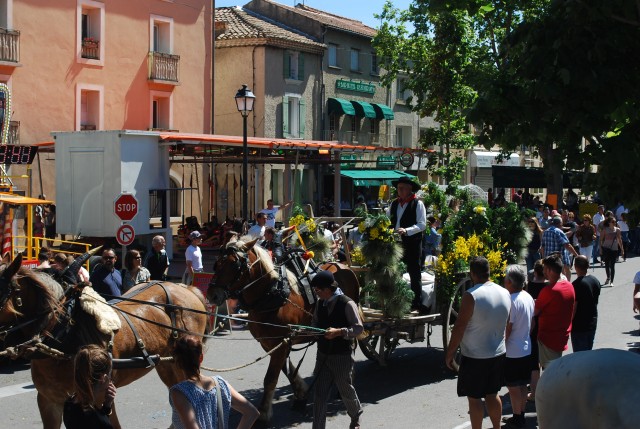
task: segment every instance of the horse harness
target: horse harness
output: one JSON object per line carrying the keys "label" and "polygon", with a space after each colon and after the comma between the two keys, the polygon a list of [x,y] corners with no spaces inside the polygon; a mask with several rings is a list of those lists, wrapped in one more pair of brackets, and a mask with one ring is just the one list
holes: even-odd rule
{"label": "horse harness", "polygon": [[[171,322],[172,331],[171,332],[171,336],[173,339],[177,339],[179,335],[176,322],[176,308],[173,303],[170,292],[161,281],[153,281],[140,288],[123,295],[122,298],[132,298],[151,287],[156,285],[162,288],[165,293],[167,305],[164,309],[168,312]],[[145,346],[144,342],[138,332],[128,315],[122,310],[115,305],[123,299],[116,298],[109,301],[108,304],[110,305],[120,313],[129,326],[135,338],[136,343],[142,355],[143,360],[147,362],[147,368],[151,368],[155,367],[157,359],[157,355],[150,355]],[[108,344],[108,350],[111,355],[113,347],[113,335]]]}

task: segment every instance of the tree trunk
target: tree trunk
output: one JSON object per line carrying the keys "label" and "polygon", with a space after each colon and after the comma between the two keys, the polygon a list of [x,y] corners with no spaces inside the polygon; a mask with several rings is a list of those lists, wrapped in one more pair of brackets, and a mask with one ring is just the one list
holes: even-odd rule
{"label": "tree trunk", "polygon": [[547,195],[557,195],[557,204],[553,207],[556,209],[560,209],[562,205],[563,189],[563,179],[564,161],[559,150],[555,149],[553,144],[549,144],[548,146],[540,148],[540,152],[543,162],[543,169],[547,185]]}

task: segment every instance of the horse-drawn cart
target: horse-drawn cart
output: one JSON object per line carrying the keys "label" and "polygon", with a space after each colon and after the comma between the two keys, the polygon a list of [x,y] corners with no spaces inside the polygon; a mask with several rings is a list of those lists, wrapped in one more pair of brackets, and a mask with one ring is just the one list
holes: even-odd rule
{"label": "horse-drawn cart", "polygon": [[438,313],[422,315],[409,314],[401,318],[385,318],[381,311],[373,309],[363,308],[364,324],[366,337],[358,340],[360,348],[365,356],[369,359],[378,362],[381,366],[385,366],[387,360],[398,345],[400,341],[405,341],[411,343],[427,341],[427,346],[431,347],[430,338],[433,328],[433,324],[439,320],[440,316]]}
{"label": "horse-drawn cart", "polygon": [[[419,314],[415,311],[398,318],[390,318],[383,315],[382,311],[364,306],[362,310],[364,317],[363,322],[365,330],[362,338],[358,339],[358,343],[364,355],[369,359],[375,361],[382,366],[386,366],[388,359],[401,341],[412,343],[427,341],[427,347],[431,347],[430,339],[434,326],[440,325],[442,329],[442,342],[445,352],[449,342],[452,328],[457,318],[460,303],[463,293],[472,286],[470,279],[466,278],[459,283],[453,296],[440,314],[434,311],[427,314]],[[458,355],[454,364],[458,364],[459,358]],[[437,308],[435,304],[430,308]]]}

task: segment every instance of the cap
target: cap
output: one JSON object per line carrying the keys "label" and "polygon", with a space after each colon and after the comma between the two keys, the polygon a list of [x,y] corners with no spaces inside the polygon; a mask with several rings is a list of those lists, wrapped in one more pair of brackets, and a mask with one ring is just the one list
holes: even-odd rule
{"label": "cap", "polygon": [[319,271],[313,278],[311,281],[311,288],[327,288],[336,286],[334,277],[332,273],[328,271]]}
{"label": "cap", "polygon": [[408,177],[402,177],[396,181],[392,182],[393,186],[397,188],[398,184],[403,183],[410,184],[412,187],[412,191],[415,192],[419,190],[421,185]]}
{"label": "cap", "polygon": [[198,231],[193,231],[189,234],[189,238],[192,240],[200,238],[202,236],[200,232]]}

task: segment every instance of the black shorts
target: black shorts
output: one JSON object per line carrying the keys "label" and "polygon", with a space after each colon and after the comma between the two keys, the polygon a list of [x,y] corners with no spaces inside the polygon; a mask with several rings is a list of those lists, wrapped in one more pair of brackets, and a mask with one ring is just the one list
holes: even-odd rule
{"label": "black shorts", "polygon": [[504,385],[509,387],[520,386],[524,386],[531,382],[531,355],[530,355],[518,358],[506,358],[504,364]]}
{"label": "black shorts", "polygon": [[465,396],[473,398],[483,398],[488,395],[497,393],[502,388],[503,368],[505,354],[493,358],[483,359],[478,359],[462,356],[458,377],[457,388],[457,394],[461,397]]}
{"label": "black shorts", "polygon": [[48,225],[50,226],[45,226],[45,237],[49,239],[55,239],[56,235],[56,226],[54,225]]}

